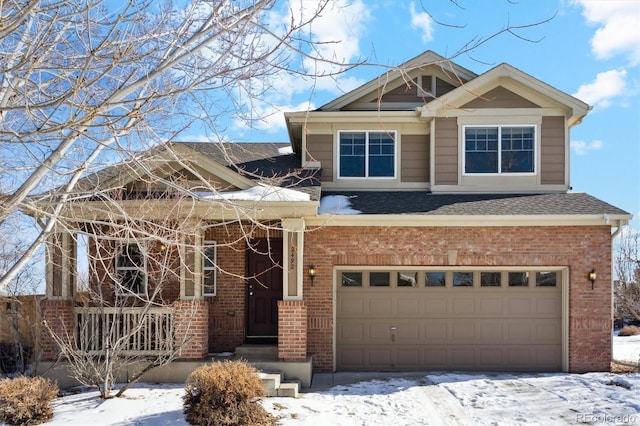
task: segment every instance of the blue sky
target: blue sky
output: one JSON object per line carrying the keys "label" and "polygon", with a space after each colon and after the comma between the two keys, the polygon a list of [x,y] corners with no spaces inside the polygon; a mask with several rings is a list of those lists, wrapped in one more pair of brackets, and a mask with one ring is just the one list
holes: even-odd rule
{"label": "blue sky", "polygon": [[[337,79],[324,78],[314,82],[292,77],[282,77],[277,82],[277,91],[263,104],[256,107],[269,117],[250,128],[237,121],[228,127],[225,137],[233,141],[288,141],[281,112],[320,106],[385,71],[384,66],[398,65],[426,50],[432,50],[446,57],[454,55],[471,42],[485,40],[479,47],[455,57],[454,61],[479,74],[501,63],[506,62],[568,94],[578,97],[594,108],[580,125],[573,128],[571,135],[571,183],[575,192],[586,192],[628,211],[636,217],[634,228],[639,228],[640,204],[640,0],[458,0],[454,1],[334,0],[311,28],[316,40],[333,42],[322,46],[322,53],[346,62],[365,60],[368,64],[351,70]],[[271,16],[273,22],[287,18],[288,10],[282,2]],[[290,0],[292,8],[310,9],[316,2],[311,0]],[[497,34],[509,26],[524,26],[544,21],[538,25]]]}

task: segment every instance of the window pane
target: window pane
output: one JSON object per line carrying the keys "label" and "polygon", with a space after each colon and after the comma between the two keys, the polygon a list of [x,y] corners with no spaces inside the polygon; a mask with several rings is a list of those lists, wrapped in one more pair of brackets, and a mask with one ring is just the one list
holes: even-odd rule
{"label": "window pane", "polygon": [[369,272],[369,281],[370,279],[369,286],[374,287],[382,286],[386,287],[390,286],[390,272]]}
{"label": "window pane", "polygon": [[481,272],[481,287],[497,287],[501,286],[501,272]]}
{"label": "window pane", "polygon": [[204,289],[204,294],[206,294],[210,295],[215,294],[215,270],[204,271],[204,277],[203,281]]}
{"label": "window pane", "polygon": [[501,171],[504,173],[529,173],[534,171],[534,129],[531,127],[504,127],[502,130],[502,144]]}
{"label": "window pane", "polygon": [[395,162],[394,157],[394,139],[390,134],[383,132],[371,132],[369,135],[369,176],[374,177],[394,177],[394,166]]}
{"label": "window pane", "polygon": [[144,276],[142,272],[137,270],[125,270],[120,273],[121,278],[120,283],[123,288],[135,294],[144,294],[144,289],[143,282]]}
{"label": "window pane", "polygon": [[557,286],[558,280],[558,273],[554,271],[555,272],[536,272],[536,286],[541,287],[553,287]]}
{"label": "window pane", "polygon": [[509,272],[508,276],[509,276],[508,280],[510,288],[511,287],[528,286],[528,277],[529,273],[527,272]]}
{"label": "window pane", "polygon": [[473,286],[473,273],[471,272],[454,272],[453,275],[453,286],[462,286],[464,287],[469,286]]}
{"label": "window pane", "polygon": [[209,269],[215,267],[215,256],[216,252],[214,246],[208,246],[204,248],[204,267],[205,269]]}
{"label": "window pane", "polygon": [[365,132],[344,132],[340,134],[340,142],[339,147],[340,151],[339,155],[340,161],[340,176],[345,177],[365,177]]}
{"label": "window pane", "polygon": [[446,282],[444,277],[446,276],[445,272],[425,272],[425,285],[428,286],[440,287],[444,287]]}
{"label": "window pane", "polygon": [[465,129],[465,173],[498,173],[498,152],[497,148],[498,132],[498,128],[475,128],[469,127]]}
{"label": "window pane", "polygon": [[341,272],[341,278],[342,286],[347,287],[362,287],[362,272]]}
{"label": "window pane", "polygon": [[398,272],[398,277],[397,275],[398,283],[398,287],[416,287],[417,285],[417,273],[415,272]]}
{"label": "window pane", "polygon": [[143,267],[143,260],[142,255],[140,249],[137,245],[128,245],[123,248],[122,253],[118,256],[117,261],[117,267]]}

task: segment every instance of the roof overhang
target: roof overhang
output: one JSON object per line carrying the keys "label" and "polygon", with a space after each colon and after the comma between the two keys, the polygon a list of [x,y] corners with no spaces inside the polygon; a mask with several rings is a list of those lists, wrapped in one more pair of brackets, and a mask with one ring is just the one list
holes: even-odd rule
{"label": "roof overhang", "polygon": [[632,215],[318,215],[312,218],[305,218],[306,224],[310,226],[346,226],[425,227],[494,227],[533,226],[537,227],[560,226],[624,226],[632,219]]}

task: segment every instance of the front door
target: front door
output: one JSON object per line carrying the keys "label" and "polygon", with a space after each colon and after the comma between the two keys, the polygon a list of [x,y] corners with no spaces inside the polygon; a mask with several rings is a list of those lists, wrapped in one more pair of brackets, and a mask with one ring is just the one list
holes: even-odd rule
{"label": "front door", "polygon": [[278,330],[278,311],[277,302],[283,298],[283,274],[282,265],[283,251],[281,239],[257,239],[252,241],[247,253],[247,275],[248,279],[247,308],[247,339],[270,339],[277,338]]}

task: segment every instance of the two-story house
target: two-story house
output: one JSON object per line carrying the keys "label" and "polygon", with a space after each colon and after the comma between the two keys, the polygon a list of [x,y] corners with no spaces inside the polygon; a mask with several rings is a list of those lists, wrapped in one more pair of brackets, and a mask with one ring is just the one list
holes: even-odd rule
{"label": "two-story house", "polygon": [[[209,352],[232,351],[245,343],[277,344],[279,360],[311,360],[315,371],[376,370],[416,370],[607,371],[611,360],[612,302],[612,239],[632,215],[589,195],[570,192],[570,130],[586,116],[590,106],[505,63],[479,75],[428,51],[316,110],[285,113],[290,144],[231,144],[173,143],[156,149],[134,173],[116,166],[80,183],[85,193],[113,187],[133,196],[120,198],[117,211],[99,196],[68,204],[65,227],[51,239],[44,316],[68,328],[78,327],[74,301],[74,231],[91,233],[97,223],[126,220],[167,221],[188,230],[187,243],[174,250],[180,261],[169,264],[176,275],[165,298],[176,323],[188,311],[199,320],[181,351],[180,359],[204,360]],[[143,297],[153,286],[148,264],[134,239],[127,245],[106,245],[119,252],[96,273],[97,284],[114,293],[120,287]],[[167,185],[151,188],[145,172],[162,168],[164,176],[182,176],[176,182],[193,189],[189,198],[162,197]],[[215,196],[197,189],[202,181],[215,182],[219,193]],[[45,357],[54,358],[55,342],[42,337]],[[172,250],[159,242],[158,251]]]}

